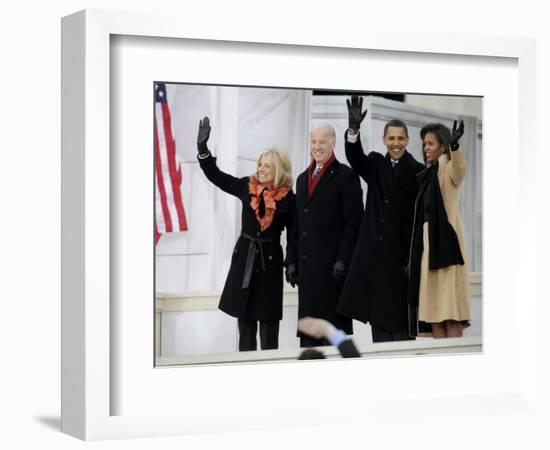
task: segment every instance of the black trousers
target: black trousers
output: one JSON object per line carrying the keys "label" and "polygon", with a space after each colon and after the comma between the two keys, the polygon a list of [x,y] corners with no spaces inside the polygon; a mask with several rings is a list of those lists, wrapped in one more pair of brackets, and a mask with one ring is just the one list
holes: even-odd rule
{"label": "black trousers", "polygon": [[[258,329],[258,321],[251,321],[242,319],[238,319],[239,337],[239,351],[253,351],[257,350],[257,343],[256,336]],[[278,349],[279,320],[267,322],[260,321],[260,344],[262,350]]]}
{"label": "black trousers", "polygon": [[408,331],[409,330],[390,331],[380,327],[375,326],[371,324],[372,337],[373,343],[394,341],[409,340],[414,340],[415,338],[409,336]]}

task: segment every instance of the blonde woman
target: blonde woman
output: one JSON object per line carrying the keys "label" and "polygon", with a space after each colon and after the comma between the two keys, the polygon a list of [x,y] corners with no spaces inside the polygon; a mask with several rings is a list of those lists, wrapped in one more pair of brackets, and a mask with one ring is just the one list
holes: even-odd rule
{"label": "blonde woman", "polygon": [[257,160],[257,171],[251,176],[238,178],[223,172],[216,166],[216,158],[212,156],[207,147],[210,128],[208,116],[200,122],[197,143],[200,167],[211,182],[225,192],[240,199],[242,203],[242,216],[241,233],[235,245],[229,271],[221,297],[219,305],[220,310],[238,319],[239,337],[239,351],[257,350],[256,334],[259,325],[261,350],[278,348],[279,323],[282,318],[283,278],[283,255],[280,239],[282,231],[292,225],[294,206],[294,194],[292,190],[291,165],[287,155],[279,149],[269,149],[261,153]]}
{"label": "blonde woman", "polygon": [[469,278],[462,217],[459,208],[459,198],[462,182],[466,174],[466,160],[458,142],[464,131],[464,124],[454,121],[452,133],[445,125],[438,123],[427,124],[420,132],[423,144],[424,159],[428,167],[418,175],[419,183],[419,191],[416,199],[409,267],[410,280],[408,290],[409,318],[409,333],[416,336],[420,330],[431,332],[434,338],[461,337],[465,327],[469,326],[471,317]]}

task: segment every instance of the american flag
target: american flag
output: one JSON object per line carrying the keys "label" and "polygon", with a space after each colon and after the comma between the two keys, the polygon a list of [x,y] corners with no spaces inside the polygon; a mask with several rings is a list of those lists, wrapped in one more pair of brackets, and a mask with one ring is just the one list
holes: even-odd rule
{"label": "american flag", "polygon": [[170,110],[167,102],[166,87],[164,83],[155,83],[155,176],[156,186],[155,199],[156,203],[155,232],[155,244],[163,233],[183,231],[188,229],[181,191],[182,174],[180,165],[176,153],[175,143],[172,130]]}

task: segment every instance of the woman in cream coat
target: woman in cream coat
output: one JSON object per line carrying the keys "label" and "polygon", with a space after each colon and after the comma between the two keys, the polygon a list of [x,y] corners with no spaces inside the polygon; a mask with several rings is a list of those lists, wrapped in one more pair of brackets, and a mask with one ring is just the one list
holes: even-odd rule
{"label": "woman in cream coat", "polygon": [[409,282],[407,298],[409,309],[409,332],[413,337],[424,331],[431,331],[434,338],[461,337],[465,327],[469,326],[471,317],[469,282],[469,275],[462,219],[459,209],[459,198],[461,185],[466,173],[466,163],[463,151],[459,146],[458,142],[464,131],[464,125],[461,120],[459,127],[455,121],[452,134],[445,125],[437,123],[430,124],[422,128],[421,135],[425,160],[428,167],[418,175],[419,191],[416,199],[412,241],[409,262]]}

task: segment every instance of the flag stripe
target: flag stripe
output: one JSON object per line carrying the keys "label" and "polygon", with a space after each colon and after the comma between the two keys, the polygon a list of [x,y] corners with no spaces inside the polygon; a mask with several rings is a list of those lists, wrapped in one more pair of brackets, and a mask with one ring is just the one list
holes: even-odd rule
{"label": "flag stripe", "polygon": [[158,243],[159,238],[160,240],[161,234],[158,230],[158,228],[156,224],[155,225],[155,244]]}
{"label": "flag stripe", "polygon": [[160,150],[158,134],[159,136],[158,126],[155,129],[155,145],[156,149],[155,154],[156,171],[157,185],[157,191],[160,197],[161,203],[161,210],[157,212],[157,221],[161,225],[158,230],[162,233],[174,231],[172,229],[172,223],[169,209],[162,168],[162,151]]}
{"label": "flag stripe", "polygon": [[187,230],[187,224],[180,189],[182,180],[181,173],[181,168],[179,164],[176,164],[177,160],[177,157],[175,149],[175,142],[173,138],[170,113],[167,102],[162,103],[163,122],[168,161],[168,167],[173,197],[173,204],[176,208],[178,224],[178,230]]}
{"label": "flag stripe", "polygon": [[169,157],[167,149],[166,136],[163,109],[163,104],[157,104],[156,110],[157,118],[157,125],[158,131],[157,135],[160,161],[160,168],[159,177],[161,177],[163,181],[165,195],[166,201],[165,205],[168,210],[169,220],[165,217],[167,232],[177,231],[179,229],[179,225],[177,213],[174,203],[174,193],[172,189],[171,178],[169,171]]}

